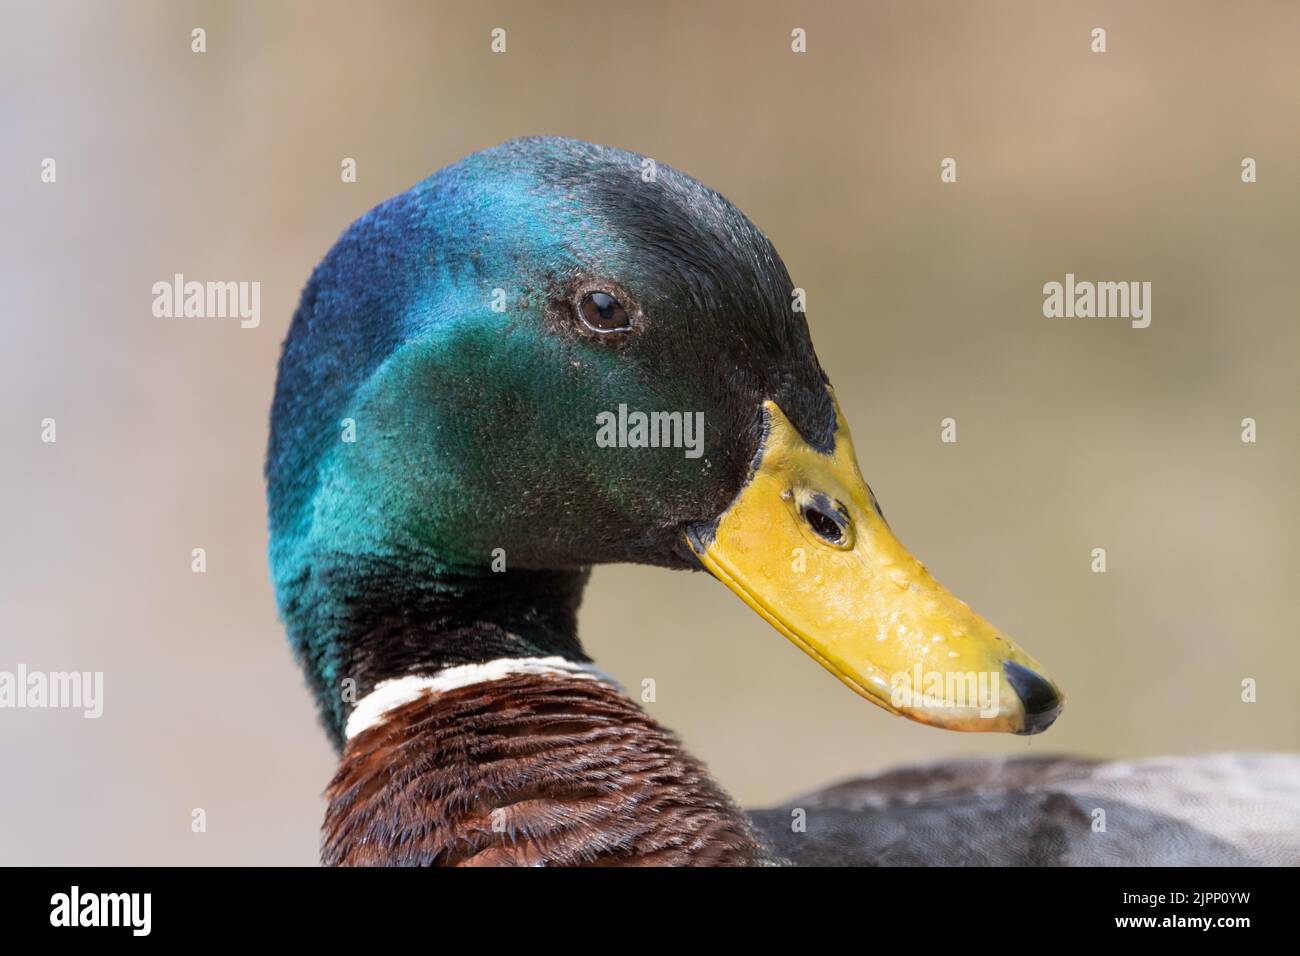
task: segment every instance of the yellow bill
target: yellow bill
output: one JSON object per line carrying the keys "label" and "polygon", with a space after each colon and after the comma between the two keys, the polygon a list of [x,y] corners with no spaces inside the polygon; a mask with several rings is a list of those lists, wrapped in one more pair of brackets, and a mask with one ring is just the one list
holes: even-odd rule
{"label": "yellow bill", "polygon": [[981,616],[939,584],[893,535],[860,472],[849,433],[836,404],[837,430],[831,454],[821,453],[806,443],[775,402],[766,402],[767,430],[753,475],[714,526],[691,528],[687,539],[703,565],[771,624],[860,695],[894,713],[944,729],[1032,734],[1045,730],[1059,714],[1065,700],[1039,664]]}

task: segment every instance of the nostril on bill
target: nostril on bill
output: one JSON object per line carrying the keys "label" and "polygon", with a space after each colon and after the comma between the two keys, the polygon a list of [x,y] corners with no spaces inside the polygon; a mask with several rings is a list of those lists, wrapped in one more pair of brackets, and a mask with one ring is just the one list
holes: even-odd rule
{"label": "nostril on bill", "polygon": [[847,510],[843,505],[820,492],[805,489],[798,492],[799,510],[803,519],[817,536],[831,545],[841,549],[849,549],[852,545],[851,523]]}
{"label": "nostril on bill", "polygon": [[826,513],[814,508],[808,508],[805,512],[805,518],[816,533],[828,542],[836,544],[842,540],[843,534],[838,523]]}
{"label": "nostril on bill", "polygon": [[1008,661],[1003,664],[1004,673],[1021,701],[1024,712],[1024,725],[1019,734],[1030,735],[1040,733],[1052,725],[1061,712],[1063,701],[1059,692],[1054,685],[1040,674],[1016,662]]}

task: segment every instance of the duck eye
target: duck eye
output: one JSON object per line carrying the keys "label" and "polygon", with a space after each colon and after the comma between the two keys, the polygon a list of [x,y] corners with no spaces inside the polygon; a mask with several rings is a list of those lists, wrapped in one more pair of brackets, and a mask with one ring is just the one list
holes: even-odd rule
{"label": "duck eye", "polygon": [[594,331],[602,333],[626,330],[631,327],[629,316],[620,302],[607,292],[598,291],[587,294],[581,301],[579,311],[584,324]]}

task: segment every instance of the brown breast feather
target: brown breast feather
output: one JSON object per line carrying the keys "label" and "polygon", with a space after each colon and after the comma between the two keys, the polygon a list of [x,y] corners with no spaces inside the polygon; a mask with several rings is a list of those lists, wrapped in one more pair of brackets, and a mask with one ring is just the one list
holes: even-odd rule
{"label": "brown breast feather", "polygon": [[677,739],[617,690],[601,681],[558,675],[516,675],[420,697],[387,713],[386,720],[348,740],[339,770],[325,793],[330,803],[323,828],[322,861],[327,865],[745,865],[767,862],[742,813]]}

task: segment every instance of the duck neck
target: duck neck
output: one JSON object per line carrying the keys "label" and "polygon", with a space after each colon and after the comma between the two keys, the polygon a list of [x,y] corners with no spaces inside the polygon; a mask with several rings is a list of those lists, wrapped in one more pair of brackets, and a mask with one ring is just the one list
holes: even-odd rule
{"label": "duck neck", "polygon": [[600,864],[747,865],[767,860],[743,814],[671,733],[658,725],[584,655],[576,636],[576,615],[586,572],[512,572],[488,578],[447,580],[421,588],[369,585],[367,611],[355,610],[343,662],[361,693],[347,715],[339,769],[327,792],[329,807],[323,831],[322,860],[330,865],[596,865]]}
{"label": "duck neck", "polygon": [[421,556],[351,554],[306,565],[291,581],[281,582],[281,608],[292,642],[315,691],[325,726],[337,748],[344,744],[346,724],[354,707],[383,683],[406,677],[436,674],[446,668],[507,658],[558,657],[577,662],[589,662],[576,636],[577,611],[588,574],[586,570],[515,570],[499,574],[451,570]]}
{"label": "duck neck", "polygon": [[512,570],[508,573],[479,575],[449,574],[404,576],[399,574],[360,581],[363,598],[348,603],[345,671],[356,680],[357,700],[385,682],[413,675],[435,674],[447,668],[507,658],[561,657],[574,662],[590,662],[577,637],[577,615],[588,571]]}

